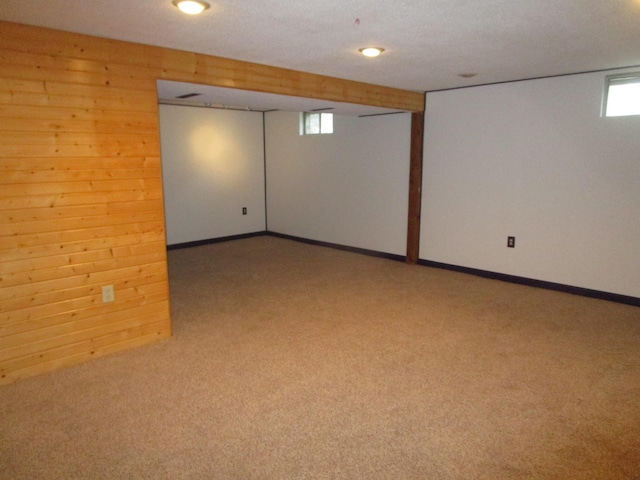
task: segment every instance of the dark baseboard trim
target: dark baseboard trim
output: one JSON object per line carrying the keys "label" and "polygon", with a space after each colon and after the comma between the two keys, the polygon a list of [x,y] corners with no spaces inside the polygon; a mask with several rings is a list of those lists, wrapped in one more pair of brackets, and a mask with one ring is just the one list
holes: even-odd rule
{"label": "dark baseboard trim", "polygon": [[406,261],[406,256],[387,253],[355,247],[348,246],[327,242],[315,240],[274,232],[267,231],[266,235],[298,242],[302,243],[330,248],[375,257],[404,262]]}
{"label": "dark baseboard trim", "polygon": [[266,235],[268,233],[265,231],[241,234],[215,238],[201,240],[182,243],[177,244],[167,245],[167,250],[172,250],[186,248],[195,247],[208,244],[219,243],[223,242],[236,240]]}
{"label": "dark baseboard trim", "polygon": [[[548,289],[576,295],[640,307],[640,298],[595,290],[579,287],[489,271],[427,260],[419,259],[416,264],[424,266],[443,269],[511,283],[519,284],[532,287]],[[320,246],[360,254],[402,262],[406,262],[406,256],[387,253],[366,249],[310,239],[268,231],[256,232],[175,244],[167,246],[167,250],[173,250],[261,236],[270,236],[312,245]]]}
{"label": "dark baseboard trim", "polygon": [[466,267],[459,266],[427,260],[419,259],[418,264],[424,266],[449,270],[469,274],[486,278],[524,285],[538,288],[542,288],[592,298],[610,301],[640,307],[640,298],[595,290],[523,277],[499,273]]}
{"label": "dark baseboard trim", "polygon": [[376,257],[405,262],[406,256],[392,254],[371,250],[332,243],[304,238],[265,230],[264,231],[206,239],[181,243],[177,244],[167,245],[167,251],[172,250],[195,247],[199,246],[248,238],[262,236],[270,236],[294,241],[307,244],[325,247]]}

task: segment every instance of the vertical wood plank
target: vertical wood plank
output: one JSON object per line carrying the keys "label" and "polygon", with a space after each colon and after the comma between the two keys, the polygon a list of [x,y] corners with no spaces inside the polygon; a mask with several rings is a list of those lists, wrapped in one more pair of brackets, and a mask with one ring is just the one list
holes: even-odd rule
{"label": "vertical wood plank", "polygon": [[421,202],[423,153],[424,121],[424,112],[412,112],[411,133],[410,162],[409,189],[408,216],[407,249],[406,262],[409,264],[416,264],[419,258],[419,253]]}

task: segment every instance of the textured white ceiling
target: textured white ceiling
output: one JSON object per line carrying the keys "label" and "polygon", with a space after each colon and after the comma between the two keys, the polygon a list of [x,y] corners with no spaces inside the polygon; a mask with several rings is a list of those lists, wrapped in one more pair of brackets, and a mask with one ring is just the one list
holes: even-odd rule
{"label": "textured white ceiling", "polygon": [[[425,91],[570,73],[640,65],[640,0],[294,0],[208,0],[212,7],[197,17],[183,15],[167,0],[0,0],[0,19],[118,39],[197,52],[417,91]],[[369,44],[387,49],[381,57],[370,59],[358,55],[358,49]],[[478,73],[473,79],[460,78],[460,73]]]}

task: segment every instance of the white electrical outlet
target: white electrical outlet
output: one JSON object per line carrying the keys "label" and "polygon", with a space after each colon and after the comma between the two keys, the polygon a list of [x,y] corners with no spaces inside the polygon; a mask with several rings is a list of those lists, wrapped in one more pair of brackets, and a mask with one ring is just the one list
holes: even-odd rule
{"label": "white electrical outlet", "polygon": [[105,303],[114,302],[115,298],[114,289],[113,285],[102,286],[102,297],[103,303]]}

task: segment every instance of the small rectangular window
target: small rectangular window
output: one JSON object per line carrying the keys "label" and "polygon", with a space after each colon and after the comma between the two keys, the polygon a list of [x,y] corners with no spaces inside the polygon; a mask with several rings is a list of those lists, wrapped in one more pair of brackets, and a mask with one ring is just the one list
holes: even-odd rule
{"label": "small rectangular window", "polygon": [[303,112],[301,120],[301,134],[305,135],[314,134],[329,134],[333,133],[333,114],[331,113]]}
{"label": "small rectangular window", "polygon": [[604,116],[608,117],[617,116],[640,115],[640,73],[634,73],[630,74],[616,75],[607,77],[606,84],[604,107]]}

